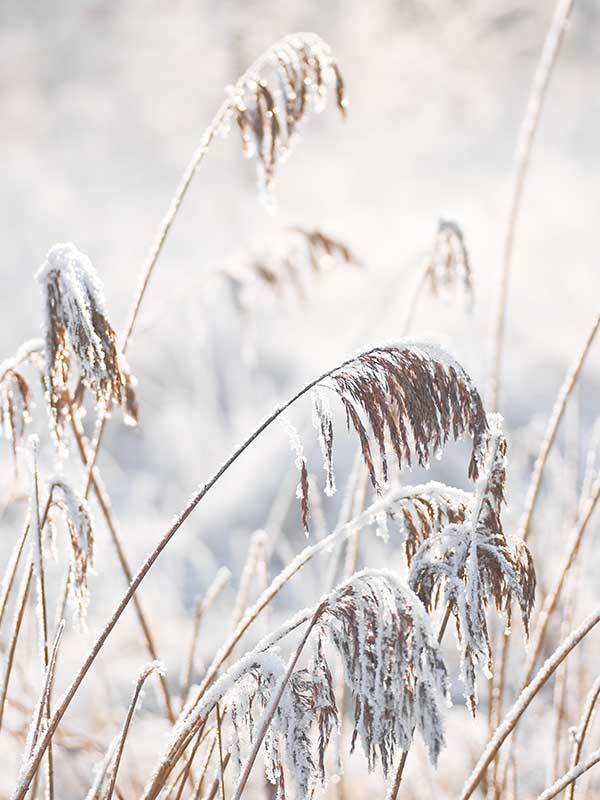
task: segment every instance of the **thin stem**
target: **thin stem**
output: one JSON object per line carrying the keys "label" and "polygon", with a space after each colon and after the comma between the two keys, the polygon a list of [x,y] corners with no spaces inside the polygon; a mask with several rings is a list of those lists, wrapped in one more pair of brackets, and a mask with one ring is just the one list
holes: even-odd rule
{"label": "thin stem", "polygon": [[[526,542],[529,537],[533,515],[539,496],[546,465],[569,400],[576,385],[590,349],[600,326],[600,312],[595,317],[582,348],[568,372],[558,393],[532,473],[525,503],[525,509],[519,527],[517,537]],[[502,637],[498,680],[493,690],[494,705],[490,712],[490,718],[494,729],[501,719],[506,680],[506,672],[510,649],[510,637]]]}
{"label": "thin stem", "polygon": [[557,396],[533,470],[526,499],[524,512],[519,526],[518,537],[526,541],[529,537],[532,519],[539,495],[545,468],[569,399],[578,380],[590,349],[600,326],[600,312],[595,317],[582,348],[567,374]]}
{"label": "thin stem", "polygon": [[[407,750],[402,753],[394,776],[394,780],[386,796],[386,800],[396,800],[402,780],[404,770],[408,756],[409,750]],[[449,603],[445,608],[444,616],[441,623],[437,638],[438,644],[441,644],[446,631],[451,614],[451,607]]]}
{"label": "thin stem", "polygon": [[571,769],[567,772],[555,783],[538,796],[537,800],[551,800],[562,792],[569,785],[573,786],[576,780],[587,771],[600,762],[600,748],[591,753],[587,759]]}
{"label": "thin stem", "polygon": [[471,774],[468,778],[460,796],[460,800],[468,800],[472,795],[484,776],[487,768],[519,721],[524,712],[538,693],[558,667],[571,652],[600,621],[600,608],[585,620],[575,632],[565,639],[547,660],[530,683],[521,693],[491,738]]}
{"label": "thin stem", "polygon": [[0,627],[8,604],[9,595],[12,589],[17,571],[19,566],[25,543],[29,531],[30,525],[28,522],[14,548],[9,561],[6,571],[2,586],[2,594],[0,600]]}
{"label": "thin stem", "polygon": [[219,468],[215,474],[192,496],[183,510],[162,537],[134,576],[112,615],[89,652],[84,662],[67,690],[49,722],[46,732],[35,751],[13,796],[13,800],[23,800],[27,792],[42,757],[49,745],[53,734],[86,675],[122,614],[135,594],[139,586],[169,542],[205,496],[242,454],[283,412],[320,382],[324,380],[334,372],[355,360],[355,356],[342,364],[325,372],[305,385],[289,400],[275,409],[233,453]]}
{"label": "thin stem", "polygon": [[134,691],[123,726],[119,739],[115,756],[115,762],[111,774],[110,782],[106,796],[106,800],[111,800],[115,788],[118,771],[125,743],[136,707],[144,684],[146,680],[156,669],[156,664],[149,664],[142,672],[137,680]]}
{"label": "thin stem", "polygon": [[580,523],[574,530],[569,548],[555,586],[546,599],[537,624],[535,637],[531,649],[524,682],[524,686],[529,682],[535,668],[536,662],[541,652],[550,620],[558,604],[566,579],[579,551],[584,534],[588,526],[600,497],[600,481],[599,481],[592,496],[588,501]]}
{"label": "thin stem", "polygon": [[194,795],[194,800],[199,800],[207,770],[216,746],[216,736],[214,736],[205,756],[204,761],[201,768],[197,786]]}
{"label": "thin stem", "polygon": [[[573,751],[571,759],[571,769],[575,768],[578,764],[580,760],[584,742],[586,737],[597,702],[600,697],[600,677],[596,679],[589,693],[581,719],[574,737],[574,742]],[[574,800],[575,786],[575,778],[569,787],[568,800]]]}
{"label": "thin stem", "polygon": [[[128,585],[132,582],[133,574],[124,549],[111,508],[110,500],[105,489],[99,473],[97,467],[90,471],[91,481],[100,509],[105,521],[115,548],[121,569]],[[142,607],[140,598],[136,595],[133,599],[133,605],[145,642],[147,651],[152,661],[158,661],[158,653],[150,627]],[[91,460],[81,423],[70,402],[69,411],[72,429],[80,456],[84,465],[89,465]],[[159,683],[166,711],[170,722],[174,723],[176,716],[174,712],[166,678],[163,674],[159,672]]]}
{"label": "thin stem", "polygon": [[181,695],[181,711],[184,708],[187,701],[193,668],[195,654],[201,622],[203,618],[210,608],[229,577],[229,570],[223,568],[218,571],[215,578],[203,597],[199,597],[196,603],[191,640],[182,682]]}
{"label": "thin stem", "polygon": [[186,763],[179,780],[179,788],[175,800],[181,800],[184,788],[187,781],[191,774],[191,770],[192,764],[200,745],[204,739],[204,735],[205,724],[199,728],[199,729],[194,746],[189,758]]}
{"label": "thin stem", "polygon": [[534,77],[525,114],[520,131],[515,156],[513,184],[507,225],[504,241],[502,262],[497,293],[494,325],[488,407],[493,411],[497,409],[499,401],[500,383],[509,281],[517,225],[526,177],[528,172],[534,140],[537,132],[553,69],[556,63],[572,9],[574,0],[558,0],[554,14]]}
{"label": "thin stem", "polygon": [[[34,549],[36,554],[34,562],[38,589],[38,605],[40,613],[40,631],[42,666],[42,674],[46,673],[49,667],[49,659],[47,599],[45,579],[44,558],[42,538],[42,524],[40,518],[38,457],[38,444],[35,438],[32,442],[32,488],[31,513],[35,531]],[[49,743],[47,754],[47,784],[49,800],[53,800],[54,795],[53,786],[53,757],[51,744]],[[46,714],[49,721],[51,715],[50,698],[49,693],[46,699]],[[33,741],[34,746],[39,732],[36,731]]]}
{"label": "thin stem", "polygon": [[17,644],[26,606],[27,599],[33,574],[33,566],[30,564],[21,586],[16,605],[15,617],[11,634],[6,666],[3,678],[2,687],[0,691],[0,731],[2,726],[3,716],[10,679],[14,662],[14,658]]}
{"label": "thin stem", "polygon": [[224,773],[224,763],[222,741],[222,733],[221,716],[219,704],[218,702],[215,707],[217,722],[217,736],[219,760],[221,794],[221,800],[225,800]]}

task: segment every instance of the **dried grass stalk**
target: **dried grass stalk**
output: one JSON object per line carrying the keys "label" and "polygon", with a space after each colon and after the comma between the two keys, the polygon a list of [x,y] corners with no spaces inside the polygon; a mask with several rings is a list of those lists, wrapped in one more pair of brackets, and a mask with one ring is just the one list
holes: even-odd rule
{"label": "dried grass stalk", "polygon": [[588,616],[582,623],[568,638],[564,640],[546,661],[532,680],[521,693],[491,738],[475,767],[466,782],[460,796],[460,800],[467,800],[471,797],[486,773],[487,769],[529,705],[559,666],[600,621],[600,609]]}
{"label": "dried grass stalk", "polygon": [[[581,718],[577,727],[573,734],[573,747],[570,766],[571,770],[576,768],[580,761],[583,746],[593,718],[598,700],[600,697],[600,678],[597,678],[590,690],[586,700],[584,709]],[[576,778],[574,778],[569,787],[568,800],[574,800]]]}

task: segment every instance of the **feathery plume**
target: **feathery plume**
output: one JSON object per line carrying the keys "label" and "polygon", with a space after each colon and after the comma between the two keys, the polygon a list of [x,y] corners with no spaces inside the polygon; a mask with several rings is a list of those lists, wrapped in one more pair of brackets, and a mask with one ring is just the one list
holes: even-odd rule
{"label": "feathery plume", "polygon": [[82,625],[85,621],[89,602],[88,577],[93,568],[94,552],[94,539],[92,521],[88,505],[85,499],[76,494],[69,484],[64,479],[56,479],[51,483],[50,492],[50,509],[57,508],[64,512],[69,534],[71,561],[69,593],[72,598],[77,619]]}
{"label": "feathery plume", "polygon": [[21,346],[14,357],[7,359],[0,364],[0,435],[11,443],[15,465],[17,457],[17,450],[21,444],[31,418],[30,414],[31,404],[31,391],[29,382],[24,373],[23,368],[28,363],[36,366],[40,366],[43,343],[39,340],[30,340]]}
{"label": "feathery plume", "polygon": [[456,222],[446,219],[439,219],[433,251],[426,267],[426,275],[430,290],[433,295],[438,295],[441,289],[449,288],[461,283],[467,297],[472,297],[473,287],[471,265],[462,230]]}
{"label": "feathery plume", "polygon": [[[352,426],[358,435],[364,461],[374,488],[379,492],[388,479],[388,438],[400,469],[405,465],[410,467],[414,456],[421,466],[428,467],[431,454],[439,454],[449,438],[457,439],[467,434],[474,440],[468,476],[477,479],[487,428],[485,414],[478,392],[461,366],[443,351],[431,345],[407,342],[400,345],[375,348],[356,357],[332,372],[321,383],[334,390],[345,408],[348,427]],[[382,482],[378,476],[364,417],[368,423],[377,445],[381,464]],[[330,443],[325,449],[328,460],[331,447]]]}
{"label": "feathery plume", "polygon": [[506,473],[506,442],[502,428],[502,417],[490,413],[486,457],[481,476],[477,482],[472,505],[468,508],[463,522],[449,524],[441,533],[426,540],[414,556],[409,583],[429,611],[439,605],[450,609],[455,617],[461,652],[461,671],[468,705],[474,715],[477,706],[476,671],[480,663],[491,677],[493,666],[486,616],[487,607],[491,601],[505,618],[507,634],[510,628],[512,601],[518,601],[526,634],[534,601],[535,587],[535,574],[530,554],[523,542],[511,547],[504,534],[500,513],[503,502]]}
{"label": "feathery plume", "polygon": [[270,189],[279,163],[286,158],[305,119],[313,112],[320,112],[325,108],[330,89],[334,90],[337,109],[345,117],[347,103],[343,78],[327,44],[317,35],[310,33],[298,33],[287,36],[273,46],[257,64],[256,68],[245,74],[235,86],[229,87],[231,110],[223,127],[226,131],[232,115],[241,133],[244,157],[257,157],[259,185],[266,190]]}
{"label": "feathery plume", "polygon": [[136,422],[137,416],[133,377],[122,355],[118,352],[115,334],[106,314],[103,290],[89,258],[78,250],[73,244],[57,244],[52,247],[36,277],[44,292],[46,308],[45,324],[46,356],[46,387],[56,438],[61,441],[68,404],[68,390],[74,359],[79,369],[81,384],[94,393],[98,409],[108,410],[114,404],[123,405],[129,421]]}
{"label": "feathery plume", "polygon": [[256,297],[267,292],[281,296],[285,291],[303,301],[312,279],[338,268],[358,268],[361,264],[346,244],[318,229],[305,229],[298,227],[291,227],[248,255],[235,256],[222,266],[222,275],[228,279],[237,307],[243,310],[250,306]]}

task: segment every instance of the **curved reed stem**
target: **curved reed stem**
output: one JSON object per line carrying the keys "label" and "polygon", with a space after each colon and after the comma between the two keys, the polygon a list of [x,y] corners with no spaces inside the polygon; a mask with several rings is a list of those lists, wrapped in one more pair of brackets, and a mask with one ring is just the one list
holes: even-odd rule
{"label": "curved reed stem", "polygon": [[[122,543],[111,508],[110,500],[105,489],[97,467],[94,467],[90,473],[91,481],[100,509],[105,521],[115,548],[121,569],[128,585],[131,584],[133,574]],[[145,642],[149,657],[154,661],[158,661],[158,655],[151,629],[142,607],[140,598],[136,594],[133,598],[133,605]],[[84,465],[89,465],[91,461],[91,456],[88,450],[84,433],[80,421],[74,411],[71,403],[69,403],[69,415],[74,436],[81,459]],[[159,683],[167,715],[172,724],[175,720],[176,716],[174,711],[166,678],[163,674],[159,672]]]}
{"label": "curved reed stem", "polygon": [[600,762],[600,748],[591,753],[587,759],[571,769],[567,772],[557,781],[538,796],[537,800],[551,800],[562,792],[569,785],[573,788],[576,780],[583,774]]}
{"label": "curved reed stem", "polygon": [[508,287],[517,225],[526,177],[528,172],[534,140],[539,124],[551,77],[561,46],[573,6],[574,0],[558,0],[554,14],[534,77],[525,114],[519,134],[514,163],[514,173],[510,207],[504,241],[502,261],[497,292],[492,345],[491,372],[489,380],[488,406],[491,411],[497,410],[500,390],[500,378],[508,293]]}
{"label": "curved reed stem", "polygon": [[[526,542],[529,537],[532,519],[539,495],[546,465],[568,403],[600,326],[600,313],[595,316],[592,325],[581,350],[567,373],[556,398],[532,473],[525,503],[525,508],[519,526],[517,537]],[[498,672],[498,681],[492,691],[493,706],[490,710],[491,729],[495,728],[500,723],[505,690],[506,669],[510,650],[510,637],[501,637],[500,666]]]}
{"label": "curved reed stem", "polygon": [[0,627],[2,622],[7,606],[10,593],[14,584],[15,577],[19,566],[25,543],[29,530],[30,525],[28,521],[23,532],[15,545],[10,557],[5,574],[2,586],[2,594],[0,598]]}
{"label": "curved reed stem", "polygon": [[125,743],[129,730],[140,696],[144,683],[151,674],[158,669],[157,665],[154,663],[147,666],[141,673],[137,679],[132,699],[129,706],[127,713],[119,739],[115,756],[115,762],[111,774],[110,782],[106,796],[106,800],[111,800],[115,788],[117,776]]}
{"label": "curved reed stem", "polygon": [[290,406],[333,373],[354,361],[356,356],[329,370],[307,383],[286,402],[275,409],[231,455],[219,468],[213,476],[194,494],[133,577],[127,589],[70,685],[65,692],[49,723],[46,731],[30,761],[23,770],[23,774],[13,796],[13,800],[23,800],[27,792],[42,757],[47,748],[56,729],[86,675],[115,626],[145,577],[164,549],[179,529],[210,490],[255,440]]}
{"label": "curved reed stem", "polygon": [[10,679],[14,662],[14,657],[25,610],[33,573],[33,567],[31,563],[24,578],[17,598],[16,605],[15,617],[11,634],[8,652],[7,661],[4,672],[2,686],[0,690],[0,730],[1,730],[4,711]]}
{"label": "curved reed stem", "polygon": [[524,681],[524,686],[528,683],[534,671],[536,662],[539,657],[548,627],[549,622],[556,608],[568,574],[578,554],[583,537],[600,497],[600,481],[587,504],[582,519],[574,531],[569,549],[566,555],[564,563],[560,571],[555,587],[547,597],[536,628],[536,632],[529,658]]}
{"label": "curved reed stem", "polygon": [[557,396],[533,470],[525,504],[525,509],[519,526],[518,537],[527,542],[530,532],[531,523],[541,487],[544,471],[562,419],[569,399],[577,382],[592,344],[600,326],[600,312],[594,318],[592,325],[581,350],[567,374]]}
{"label": "curved reed stem", "polygon": [[[571,759],[571,769],[575,769],[579,763],[583,746],[597,702],[600,697],[600,678],[597,678],[590,691],[587,699],[582,717],[575,733],[573,751]],[[568,800],[574,800],[575,786],[576,777],[570,784],[568,796]]]}
{"label": "curved reed stem", "polygon": [[557,668],[572,651],[600,621],[600,608],[586,619],[573,634],[563,641],[541,668],[533,679],[521,693],[489,741],[479,760],[465,784],[460,796],[460,800],[467,800],[471,797],[481,781],[488,767],[514,728],[529,705]]}

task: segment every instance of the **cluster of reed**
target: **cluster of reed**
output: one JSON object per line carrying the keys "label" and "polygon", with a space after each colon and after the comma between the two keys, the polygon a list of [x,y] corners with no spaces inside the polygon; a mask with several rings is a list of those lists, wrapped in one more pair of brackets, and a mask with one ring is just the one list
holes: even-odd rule
{"label": "cluster of reed", "polygon": [[[191,181],[216,134],[238,124],[246,157],[256,156],[261,184],[268,189],[309,114],[322,109],[331,95],[343,116],[348,108],[341,72],[327,45],[314,34],[294,34],[266,52],[230,90],[194,154],[146,262],[125,333],[119,343],[108,316],[101,284],[88,258],[69,243],[53,246],[37,276],[45,301],[44,340],[31,342],[0,366],[0,422],[17,466],[24,465],[29,476],[27,515],[5,572],[0,597],[0,624],[8,633],[0,689],[0,736],[17,738],[23,756],[12,797],[59,796],[63,719],[127,606],[133,605],[149,659],[139,675],[121,729],[103,744],[105,753],[89,783],[87,798],[238,798],[257,790],[255,761],[262,750],[265,777],[275,797],[310,797],[321,791],[344,797],[343,768],[349,753],[360,743],[369,771],[381,767],[391,800],[397,796],[417,731],[434,766],[447,743],[444,701],[449,699],[452,668],[444,644],[452,622],[460,655],[459,681],[468,710],[476,716],[481,672],[488,678],[489,741],[465,782],[462,799],[484,786],[491,798],[508,797],[518,758],[516,728],[530,703],[559,669],[600,620],[600,609],[564,637],[540,669],[537,661],[547,652],[551,629],[567,586],[600,492],[593,448],[573,536],[556,582],[535,615],[536,574],[528,540],[545,470],[565,410],[600,323],[598,316],[560,392],[534,468],[524,516],[516,535],[508,535],[502,522],[509,449],[501,415],[486,412],[480,393],[458,360],[435,345],[408,339],[367,349],[311,379],[267,417],[192,496],[136,572],[131,569],[97,460],[108,418],[119,407],[133,424],[140,421],[133,374],[125,355],[157,261]],[[287,410],[312,396],[312,420],[323,462],[325,494],[335,494],[334,441],[339,410],[356,441],[356,459],[333,532],[312,541],[269,581],[267,565],[271,552],[268,529],[253,536],[240,582],[230,631],[195,686],[192,678],[202,622],[230,575],[221,570],[196,608],[181,682],[164,674],[152,628],[139,600],[141,583],[172,538],[234,462]],[[85,625],[96,528],[86,500],[92,491],[115,548],[127,588],[61,697],[53,693],[64,638],[72,633],[66,609],[72,604],[78,625]],[[233,277],[238,284],[258,280],[272,288],[302,284],[304,273],[320,273],[329,263],[356,264],[350,248],[320,230],[292,229],[278,259],[256,260]],[[424,262],[401,334],[405,335],[427,290],[473,288],[472,266],[461,229],[455,222],[440,222],[431,257]],[[323,594],[241,654],[240,642],[278,593],[318,556],[330,557],[330,580]],[[135,780],[121,769],[135,731],[134,716],[145,682],[156,674],[169,734]],[[430,467],[431,456],[442,457],[448,441],[469,439],[468,491],[434,481],[410,486],[400,480],[403,467]],[[20,630],[30,608],[38,625],[41,680],[34,700],[24,705],[15,688]],[[584,750],[600,688],[594,681],[572,743],[569,768],[542,796],[554,797],[600,761],[600,753]],[[304,438],[287,422],[298,471],[299,522],[310,537],[319,493]],[[531,642],[520,693],[505,713],[511,621],[515,607]],[[58,478],[41,475],[38,438],[26,436],[32,414],[31,395],[40,384],[47,399],[51,456],[57,462]],[[358,568],[356,542],[359,536],[377,535],[403,555],[400,572]],[[534,107],[538,110],[571,5],[560,2],[534,89]],[[68,534],[64,582],[59,597],[51,599],[46,574],[58,526]],[[64,477],[64,463],[79,458],[82,490],[77,492]],[[11,729],[2,724],[12,701],[29,724]],[[86,409],[95,415],[95,436],[87,438],[81,420]],[[495,412],[500,360],[495,358],[490,412]],[[261,591],[254,597],[250,586],[259,578]],[[564,718],[558,718],[559,736],[564,734]]]}

